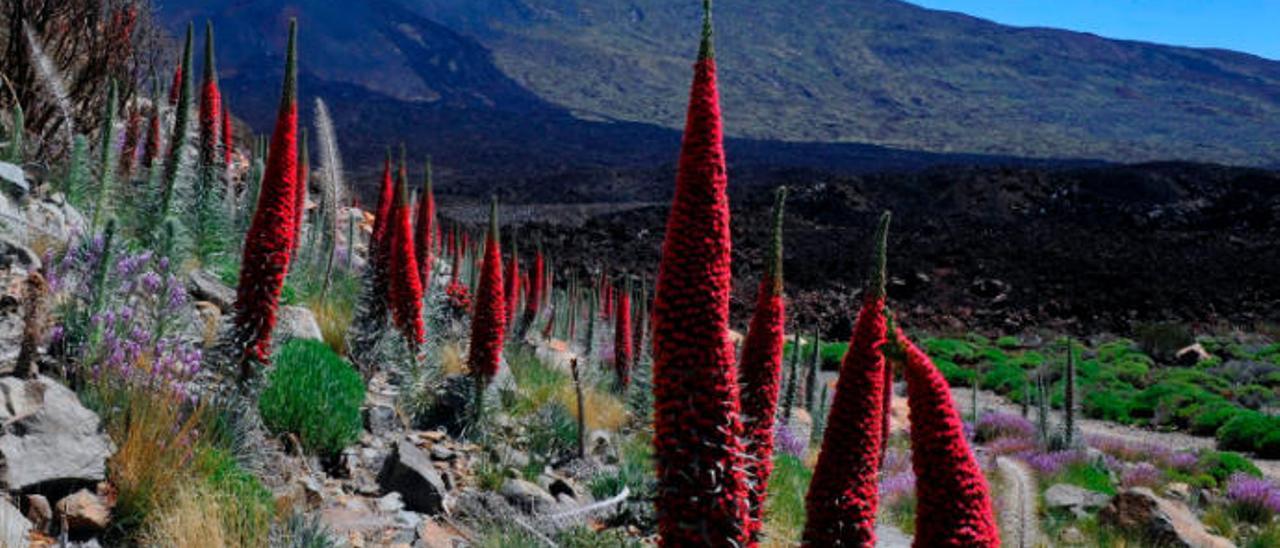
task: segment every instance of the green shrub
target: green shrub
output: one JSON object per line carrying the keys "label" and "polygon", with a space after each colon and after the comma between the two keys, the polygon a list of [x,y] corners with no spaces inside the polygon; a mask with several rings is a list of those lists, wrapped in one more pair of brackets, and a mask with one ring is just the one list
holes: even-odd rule
{"label": "green shrub", "polygon": [[358,438],[362,426],[360,408],[364,398],[364,386],[359,374],[323,342],[295,339],[285,343],[275,356],[275,366],[267,380],[267,385],[259,399],[259,408],[265,425],[277,434],[290,433],[297,435],[306,450],[325,456],[335,456]]}
{"label": "green shrub", "polygon": [[981,384],[982,388],[988,389],[1003,394],[1021,392],[1028,378],[1022,367],[1008,363],[1003,363],[992,366],[983,377]]}
{"label": "green shrub", "polygon": [[978,347],[970,342],[956,339],[942,338],[930,338],[923,341],[926,352],[935,360],[942,359],[957,363],[972,363],[978,356]]}
{"label": "green shrub", "polygon": [[1280,428],[1280,419],[1271,418],[1264,414],[1252,411],[1242,411],[1222,426],[1218,431],[1216,437],[1219,448],[1228,450],[1241,451],[1254,451],[1265,437],[1273,431]]}
{"label": "green shrub", "polygon": [[1065,483],[1108,495],[1114,495],[1116,491],[1109,472],[1099,463],[1081,463],[1077,462],[1070,465],[1056,475],[1051,483]]}
{"label": "green shrub", "polygon": [[1250,384],[1240,389],[1235,395],[1235,401],[1239,402],[1243,407],[1256,410],[1272,405],[1276,399],[1275,393],[1269,388],[1255,384]]}
{"label": "green shrub", "polygon": [[1091,389],[1084,390],[1083,411],[1086,417],[1117,422],[1127,424],[1134,422],[1132,412],[1133,390],[1126,391],[1105,389],[1101,390]]}
{"label": "green shrub", "polygon": [[999,348],[1008,350],[1017,349],[1021,346],[1021,344],[1018,338],[1013,336],[1002,336],[996,339],[995,344]]}
{"label": "green shrub", "polygon": [[1262,471],[1248,459],[1237,453],[1222,451],[1207,450],[1201,453],[1196,467],[1212,478],[1217,485],[1222,485],[1232,475],[1238,472],[1242,472],[1257,477],[1262,477]]}
{"label": "green shrub", "polygon": [[1191,432],[1200,435],[1211,435],[1215,433],[1225,424],[1241,412],[1237,406],[1225,401],[1202,405],[1192,418],[1191,423]]}
{"label": "green shrub", "polygon": [[945,358],[935,359],[935,364],[949,384],[954,387],[963,386],[972,386],[976,378],[976,374],[974,370],[963,367]]}
{"label": "green shrub", "polygon": [[1280,425],[1275,425],[1272,430],[1259,441],[1256,448],[1258,455],[1263,458],[1272,459],[1280,458]]}

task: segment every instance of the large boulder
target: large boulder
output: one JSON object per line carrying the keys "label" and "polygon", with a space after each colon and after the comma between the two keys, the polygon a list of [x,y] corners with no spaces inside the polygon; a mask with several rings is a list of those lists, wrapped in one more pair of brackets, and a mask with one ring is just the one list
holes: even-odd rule
{"label": "large boulder", "polygon": [[222,283],[219,277],[205,270],[197,269],[191,271],[187,279],[187,290],[195,300],[211,302],[225,313],[231,310],[236,298],[236,290]]}
{"label": "large boulder", "polygon": [[1108,495],[1068,484],[1054,484],[1045,491],[1044,498],[1046,508],[1051,511],[1068,511],[1077,516],[1085,516],[1090,511],[1100,509],[1108,503]]}
{"label": "large boulder", "polygon": [[556,499],[537,484],[521,479],[509,478],[504,481],[500,489],[500,494],[513,506],[527,513],[542,513],[554,507],[556,503]]}
{"label": "large boulder", "polygon": [[294,338],[298,339],[323,340],[323,335],[314,314],[306,307],[288,305],[279,307],[274,337],[281,342]]}
{"label": "large boulder", "polygon": [[31,522],[24,517],[17,507],[11,504],[5,498],[0,498],[0,546],[7,547],[16,547],[27,546],[32,526]]}
{"label": "large boulder", "polygon": [[1114,527],[1139,536],[1153,545],[1165,547],[1206,548],[1229,548],[1235,545],[1228,539],[1211,534],[1185,504],[1159,497],[1146,487],[1129,488],[1114,496],[1109,503],[1098,515],[1100,523]]}
{"label": "large boulder", "polygon": [[56,507],[57,513],[71,534],[79,536],[90,536],[104,531],[110,523],[111,511],[107,504],[97,495],[86,489],[82,489],[58,501]]}
{"label": "large boulder", "polygon": [[396,443],[393,453],[386,459],[379,478],[379,483],[386,492],[398,492],[402,495],[405,506],[411,511],[432,515],[441,513],[444,509],[444,499],[446,492],[446,487],[428,455],[413,443],[406,440],[401,440]]}
{"label": "large boulder", "polygon": [[0,422],[5,425],[0,441],[0,487],[12,491],[25,491],[44,484],[92,483],[105,480],[106,462],[115,450],[113,443],[100,429],[100,420],[96,414],[82,406],[73,392],[47,377],[25,380],[13,377],[0,378]]}
{"label": "large boulder", "polygon": [[24,171],[20,166],[6,162],[0,162],[0,191],[19,197],[25,196],[31,190]]}

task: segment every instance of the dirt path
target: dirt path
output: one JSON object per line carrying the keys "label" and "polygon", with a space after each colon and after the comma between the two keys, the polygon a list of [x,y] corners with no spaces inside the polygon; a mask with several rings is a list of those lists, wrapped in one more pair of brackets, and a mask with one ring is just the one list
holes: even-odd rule
{"label": "dirt path", "polygon": [[[1211,449],[1215,447],[1215,440],[1211,437],[1197,436],[1182,432],[1156,431],[1078,416],[1077,425],[1080,431],[1086,435],[1100,435],[1111,436],[1134,442],[1157,445],[1177,449]],[[992,392],[980,391],[978,404],[981,411],[996,410],[1004,412],[1020,413],[1020,406]],[[969,416],[972,396],[969,388],[955,388],[952,392],[957,406],[965,417]],[[1253,461],[1269,479],[1280,481],[1280,460],[1255,459]],[[1055,410],[1050,413],[1055,424],[1062,425],[1062,412]]]}
{"label": "dirt path", "polygon": [[1001,522],[1005,525],[1003,545],[1013,548],[1032,548],[1048,545],[1040,529],[1037,507],[1037,493],[1036,484],[1031,472],[1023,462],[999,456],[996,460],[996,465],[1007,489],[1004,500],[1005,504],[1001,511]]}

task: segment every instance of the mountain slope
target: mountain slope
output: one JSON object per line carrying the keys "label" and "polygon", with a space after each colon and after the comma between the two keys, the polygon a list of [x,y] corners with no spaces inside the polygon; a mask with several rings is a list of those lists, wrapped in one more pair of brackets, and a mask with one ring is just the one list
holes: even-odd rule
{"label": "mountain slope", "polygon": [[[935,151],[957,151],[1044,157],[1084,157],[1123,161],[1177,158],[1261,165],[1280,158],[1280,63],[1233,52],[1174,47],[1108,39],[1067,31],[1008,27],[964,15],[930,10],[895,0],[756,0],[717,3],[717,40],[728,129],[733,135],[785,140],[860,142]],[[687,0],[412,0],[419,12],[476,37],[492,50],[499,68],[546,100],[595,115],[678,127],[683,119],[683,92],[699,3]]]}
{"label": "mountain slope", "polygon": [[[1110,40],[1073,32],[1005,27],[963,15],[923,9],[897,0],[755,0],[717,3],[717,40],[728,135],[759,144],[778,140],[819,145],[757,146],[787,166],[881,168],[868,144],[896,147],[894,167],[924,166],[957,159],[905,151],[1121,161],[1180,159],[1264,166],[1280,161],[1280,63],[1242,54]],[[378,146],[404,138],[423,153],[450,145],[466,157],[441,157],[445,167],[494,169],[493,160],[549,164],[561,169],[647,165],[675,157],[672,132],[681,126],[701,3],[691,0],[380,0],[333,2],[326,0],[168,0],[162,17],[175,29],[192,19],[212,18],[219,29],[220,58],[233,103],[260,129],[267,128],[273,99],[287,17],[300,17],[303,70],[314,83],[303,92],[320,94],[354,112],[339,123],[346,139],[370,144],[355,148],[357,162],[379,157]],[[513,154],[492,156],[472,148],[485,144]],[[825,151],[820,159],[812,156],[811,146]]]}

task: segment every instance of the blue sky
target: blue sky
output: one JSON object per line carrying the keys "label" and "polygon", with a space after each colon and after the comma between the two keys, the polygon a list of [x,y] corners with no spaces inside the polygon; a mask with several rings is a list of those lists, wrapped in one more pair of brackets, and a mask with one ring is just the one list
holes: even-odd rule
{"label": "blue sky", "polygon": [[1009,25],[1051,27],[1088,32],[1111,38],[1133,39],[1166,44],[1233,49],[1273,59],[1280,58],[1280,0],[907,0],[915,4],[931,8],[957,11]]}

